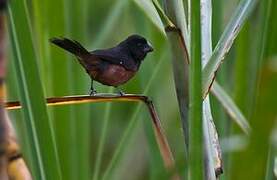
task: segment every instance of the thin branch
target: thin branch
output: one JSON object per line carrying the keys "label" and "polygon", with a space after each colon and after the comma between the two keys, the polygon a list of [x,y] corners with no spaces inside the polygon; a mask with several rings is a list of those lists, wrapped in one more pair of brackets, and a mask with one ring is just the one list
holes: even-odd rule
{"label": "thin branch", "polygon": [[[175,171],[175,164],[173,156],[166,137],[161,126],[161,123],[152,101],[148,97],[143,95],[127,94],[122,96],[117,94],[98,94],[94,96],[83,95],[75,96],[54,97],[46,99],[47,105],[50,106],[66,105],[75,104],[91,103],[104,102],[143,102],[148,108],[151,118],[156,138],[157,144],[158,142],[160,152],[164,162],[166,169],[170,172]],[[11,110],[20,109],[21,105],[19,101],[15,101],[11,102],[7,102],[5,106],[7,110]],[[172,179],[180,179],[178,175],[175,173]]]}

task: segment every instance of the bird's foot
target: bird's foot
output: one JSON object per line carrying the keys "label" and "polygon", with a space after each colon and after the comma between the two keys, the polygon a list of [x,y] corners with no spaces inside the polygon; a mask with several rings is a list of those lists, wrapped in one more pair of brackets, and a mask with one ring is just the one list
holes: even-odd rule
{"label": "bird's foot", "polygon": [[90,89],[89,95],[91,96],[95,96],[97,93],[97,91],[93,89],[91,91]]}
{"label": "bird's foot", "polygon": [[119,90],[118,93],[121,97],[122,96],[126,95],[123,91]]}
{"label": "bird's foot", "polygon": [[117,92],[120,96],[124,96],[125,94],[121,89],[116,86],[115,87],[115,88]]}

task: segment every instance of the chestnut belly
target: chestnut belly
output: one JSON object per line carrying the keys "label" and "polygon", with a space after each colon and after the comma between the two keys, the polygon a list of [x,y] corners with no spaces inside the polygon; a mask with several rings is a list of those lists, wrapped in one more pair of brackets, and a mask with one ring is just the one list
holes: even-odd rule
{"label": "chestnut belly", "polygon": [[119,65],[111,64],[107,65],[102,71],[97,73],[98,74],[94,74],[92,78],[97,81],[105,85],[114,86],[116,87],[125,83],[129,80],[134,76],[136,72],[127,70],[123,67]]}

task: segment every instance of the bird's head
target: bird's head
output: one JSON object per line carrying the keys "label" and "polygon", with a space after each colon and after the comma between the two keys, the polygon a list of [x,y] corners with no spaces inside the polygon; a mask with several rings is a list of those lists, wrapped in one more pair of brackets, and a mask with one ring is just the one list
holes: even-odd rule
{"label": "bird's head", "polygon": [[154,50],[150,43],[143,37],[139,35],[131,35],[124,41],[127,43],[127,47],[129,48],[131,54],[134,58],[135,60],[140,61],[141,61],[146,57],[147,53],[152,52]]}

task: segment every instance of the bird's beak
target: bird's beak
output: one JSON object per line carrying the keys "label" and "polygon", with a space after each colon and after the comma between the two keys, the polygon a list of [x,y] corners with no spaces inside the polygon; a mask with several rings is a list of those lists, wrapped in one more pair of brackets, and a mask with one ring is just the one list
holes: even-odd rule
{"label": "bird's beak", "polygon": [[155,51],[154,50],[150,42],[147,42],[147,45],[144,50],[146,50],[144,51],[148,53],[149,52]]}

